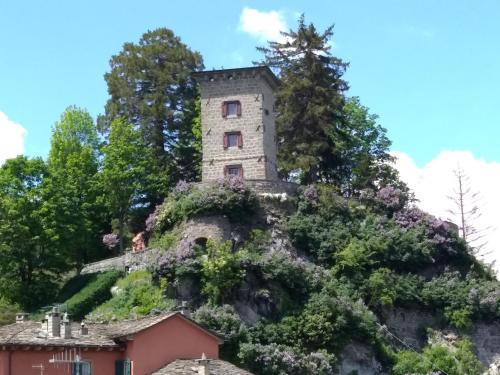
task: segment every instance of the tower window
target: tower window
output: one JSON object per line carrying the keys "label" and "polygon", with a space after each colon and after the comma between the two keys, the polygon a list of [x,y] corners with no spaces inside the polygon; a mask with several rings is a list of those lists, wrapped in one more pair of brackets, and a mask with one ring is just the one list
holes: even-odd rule
{"label": "tower window", "polygon": [[229,118],[240,117],[241,115],[241,103],[238,101],[226,101],[222,103],[222,116],[225,118]]}
{"label": "tower window", "polygon": [[224,171],[224,175],[227,176],[234,176],[243,177],[243,169],[241,164],[237,164],[239,165],[231,165],[225,166]]}
{"label": "tower window", "polygon": [[243,143],[242,136],[241,132],[226,132],[228,133],[224,133],[224,137],[223,142],[224,148],[235,147],[239,147],[239,148],[243,147]]}

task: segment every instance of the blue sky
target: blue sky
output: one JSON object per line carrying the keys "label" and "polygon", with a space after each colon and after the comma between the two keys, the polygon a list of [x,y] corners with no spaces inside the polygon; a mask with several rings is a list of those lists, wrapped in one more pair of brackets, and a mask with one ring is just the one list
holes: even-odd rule
{"label": "blue sky", "polygon": [[298,15],[303,12],[321,31],[334,22],[335,32],[332,53],[351,63],[345,78],[350,82],[350,95],[360,96],[362,103],[380,116],[380,123],[387,128],[393,143],[392,149],[399,158],[396,167],[420,200],[420,206],[445,219],[450,205],[446,197],[452,192],[455,182],[452,171],[459,165],[472,177],[472,188],[484,196],[483,217],[479,225],[490,228],[487,238],[490,242],[488,260],[497,259],[500,270],[500,230],[497,217],[500,210],[500,110],[500,2],[496,0],[417,0],[360,0],[264,1],[222,0],[200,1],[155,0],[17,1],[0,0],[0,162],[19,153],[45,157],[48,153],[51,128],[68,105],[76,105],[87,109],[94,117],[103,112],[107,91],[103,76],[108,70],[109,57],[119,52],[124,42],[136,42],[145,31],[159,27],[169,27],[191,48],[202,53],[207,69],[247,66],[260,58],[254,47],[265,43],[265,39],[278,37],[280,29],[295,27]]}
{"label": "blue sky", "polygon": [[102,112],[107,95],[103,75],[108,69],[109,58],[120,50],[124,42],[137,41],[145,30],[163,26],[171,28],[190,47],[203,53],[206,68],[244,66],[259,58],[255,49],[264,39],[241,30],[241,15],[245,7],[264,12],[277,11],[285,24],[294,28],[296,15],[302,12],[321,29],[335,22],[334,53],[351,63],[346,77],[351,85],[351,94],[360,96],[363,103],[380,116],[380,122],[387,128],[395,150],[407,153],[420,165],[430,161],[442,150],[471,150],[477,157],[490,161],[499,161],[498,140],[500,136],[500,88],[500,2],[494,0],[472,1],[431,0],[411,1],[260,1],[87,1],[83,2],[57,1],[10,1],[0,0],[0,111],[27,129],[24,151],[30,155],[47,155],[51,127],[66,107],[73,104],[86,108],[95,116]]}

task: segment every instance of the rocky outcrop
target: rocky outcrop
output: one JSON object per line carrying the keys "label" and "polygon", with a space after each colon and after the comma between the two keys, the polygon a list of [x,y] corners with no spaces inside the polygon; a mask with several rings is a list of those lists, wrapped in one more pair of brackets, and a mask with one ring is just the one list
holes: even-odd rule
{"label": "rocky outcrop", "polygon": [[382,375],[383,373],[381,364],[377,361],[374,353],[370,346],[357,342],[353,342],[345,347],[341,355],[341,361],[339,371],[339,375],[350,375],[354,374],[361,375]]}

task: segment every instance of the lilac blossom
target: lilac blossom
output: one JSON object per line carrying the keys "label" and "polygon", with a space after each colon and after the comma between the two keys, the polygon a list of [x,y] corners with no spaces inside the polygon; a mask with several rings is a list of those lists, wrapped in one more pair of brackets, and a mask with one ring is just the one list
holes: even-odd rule
{"label": "lilac blossom", "polygon": [[313,185],[308,185],[305,189],[303,195],[306,201],[311,204],[315,205],[319,203],[319,195],[317,190],[315,186]]}
{"label": "lilac blossom", "polygon": [[118,235],[113,233],[111,233],[103,236],[102,241],[105,246],[110,250],[112,250],[118,246],[120,241]]}
{"label": "lilac blossom", "polygon": [[173,190],[173,193],[176,195],[184,194],[189,192],[191,189],[192,188],[192,184],[187,182],[184,180],[180,180],[176,185]]}
{"label": "lilac blossom", "polygon": [[155,224],[156,226],[157,219],[161,211],[162,205],[157,205],[154,210],[147,218],[145,224],[145,229],[147,233],[152,233],[155,228]]}

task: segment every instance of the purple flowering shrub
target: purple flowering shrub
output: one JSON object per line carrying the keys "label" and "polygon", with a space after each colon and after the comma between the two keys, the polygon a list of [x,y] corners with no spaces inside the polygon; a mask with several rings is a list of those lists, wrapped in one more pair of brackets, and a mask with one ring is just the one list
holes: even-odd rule
{"label": "purple flowering shrub", "polygon": [[171,227],[176,224],[194,216],[216,214],[226,215],[236,221],[240,221],[244,220],[255,212],[257,205],[257,199],[254,193],[245,187],[243,180],[237,177],[232,177],[221,179],[210,185],[186,189],[182,186],[183,194],[173,193],[166,198],[154,220],[154,228],[158,231],[162,231]]}
{"label": "purple flowering shrub", "polygon": [[199,324],[205,328],[214,331],[223,338],[225,342],[234,342],[239,339],[242,338],[246,331],[246,327],[244,322],[240,318],[233,307],[229,305],[216,306],[208,304],[204,304],[193,313],[192,318]]}
{"label": "purple flowering shrub", "polygon": [[273,343],[267,345],[257,344],[245,343],[241,345],[239,354],[240,360],[244,363],[252,370],[264,375],[280,375],[284,374],[291,375],[300,375],[307,374],[324,375],[335,374],[336,356],[323,350],[309,353],[303,353],[292,347]]}
{"label": "purple flowering shrub", "polygon": [[103,242],[104,246],[110,250],[114,250],[119,244],[120,240],[118,235],[113,233],[109,233],[109,234],[104,235],[102,239],[102,244]]}
{"label": "purple flowering shrub", "polygon": [[166,252],[159,258],[157,266],[157,274],[162,277],[173,278],[188,274],[194,274],[199,271],[201,263],[199,259],[197,259],[194,249],[195,244],[191,241],[184,239],[182,239],[175,248]]}
{"label": "purple flowering shrub", "polygon": [[394,219],[400,228],[405,232],[409,231],[413,229],[422,228],[425,240],[431,245],[449,254],[455,254],[460,251],[464,250],[464,245],[458,240],[457,231],[450,223],[437,218],[423,211],[416,207],[411,207],[395,214]]}
{"label": "purple flowering shrub", "polygon": [[315,186],[313,185],[308,185],[304,190],[303,194],[304,198],[309,204],[316,205],[319,203],[319,195],[317,190]]}
{"label": "purple flowering shrub", "polygon": [[172,191],[174,195],[178,196],[179,195],[185,194],[190,192],[193,186],[193,184],[191,183],[189,183],[184,180],[180,180],[173,189]]}
{"label": "purple flowering shrub", "polygon": [[376,208],[380,211],[390,216],[395,212],[402,210],[407,205],[409,201],[408,193],[396,187],[388,185],[383,187],[376,191],[370,188],[360,191],[359,196],[360,201]]}

